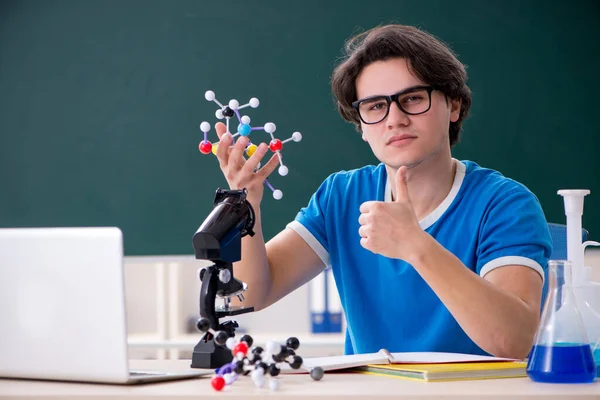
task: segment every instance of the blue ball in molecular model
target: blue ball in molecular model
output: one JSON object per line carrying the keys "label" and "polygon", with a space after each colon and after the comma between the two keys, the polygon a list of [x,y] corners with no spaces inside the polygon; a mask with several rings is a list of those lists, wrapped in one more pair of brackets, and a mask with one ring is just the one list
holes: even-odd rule
{"label": "blue ball in molecular model", "polygon": [[243,124],[239,124],[237,128],[238,132],[241,136],[246,136],[250,135],[251,131],[251,126],[247,124],[241,123]]}

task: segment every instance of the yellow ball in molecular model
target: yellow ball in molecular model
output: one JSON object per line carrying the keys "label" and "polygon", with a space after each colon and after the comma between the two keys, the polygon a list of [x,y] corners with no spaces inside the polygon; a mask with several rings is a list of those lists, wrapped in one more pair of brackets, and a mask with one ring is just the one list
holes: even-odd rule
{"label": "yellow ball in molecular model", "polygon": [[212,152],[215,156],[217,153],[218,144],[213,144],[212,148]]}
{"label": "yellow ball in molecular model", "polygon": [[250,157],[254,154],[257,149],[257,146],[253,144],[250,144],[246,149],[246,154]]}

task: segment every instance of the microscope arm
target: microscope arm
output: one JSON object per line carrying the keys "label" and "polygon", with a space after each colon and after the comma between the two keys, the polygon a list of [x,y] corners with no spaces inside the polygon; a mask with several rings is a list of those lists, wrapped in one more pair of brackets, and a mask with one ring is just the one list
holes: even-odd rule
{"label": "microscope arm", "polygon": [[213,265],[204,269],[202,272],[202,280],[199,303],[200,313],[201,316],[208,319],[210,323],[210,327],[215,331],[219,330],[219,320],[216,313],[216,301],[218,282],[218,271],[217,267]]}

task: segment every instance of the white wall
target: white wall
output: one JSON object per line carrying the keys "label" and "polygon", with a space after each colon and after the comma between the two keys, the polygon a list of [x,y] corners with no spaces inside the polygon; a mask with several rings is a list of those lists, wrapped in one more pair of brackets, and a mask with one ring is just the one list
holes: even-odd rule
{"label": "white wall", "polygon": [[[125,257],[125,284],[128,330],[130,338],[130,358],[190,358],[193,347],[202,336],[195,329],[195,323],[199,316],[199,298],[200,282],[198,276],[198,269],[211,264],[206,261],[195,260],[192,256],[160,256],[156,257]],[[265,340],[273,340],[282,343],[291,335],[301,338],[301,355],[310,357],[343,354],[344,333],[311,335],[311,329],[308,298],[308,285],[304,285],[275,304],[261,311],[244,314],[229,318],[237,321],[240,326],[236,332],[242,334],[247,332],[263,345]]]}
{"label": "white wall", "polygon": [[[303,333],[310,333],[310,319],[308,305],[308,289],[305,285],[270,307],[261,311],[238,316],[234,318],[240,325],[239,331],[257,332],[290,333],[296,332]],[[156,300],[157,284],[157,275],[155,265],[150,263],[136,263],[126,262],[126,295],[128,328],[130,333],[148,333],[157,331],[157,304]],[[208,263],[201,261],[180,263],[177,276],[179,289],[177,295],[180,304],[178,317],[180,333],[186,333],[188,319],[196,319],[200,316],[198,307],[200,284],[197,273],[198,269]]]}

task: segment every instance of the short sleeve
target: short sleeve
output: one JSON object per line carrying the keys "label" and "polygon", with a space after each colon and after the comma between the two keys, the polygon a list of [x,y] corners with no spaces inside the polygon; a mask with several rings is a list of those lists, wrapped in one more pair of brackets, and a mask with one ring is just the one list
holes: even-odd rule
{"label": "short sleeve", "polygon": [[330,264],[329,249],[326,218],[329,206],[329,201],[333,188],[334,174],[327,178],[313,195],[310,200],[307,206],[301,209],[296,216],[294,221],[287,225],[287,227],[297,232],[311,247],[328,267]]}
{"label": "short sleeve", "polygon": [[552,244],[547,223],[538,199],[530,191],[523,187],[511,188],[509,193],[496,196],[490,203],[479,233],[479,242],[477,250],[477,273],[483,277],[493,269],[508,265],[522,265],[536,270],[543,279],[552,248]]}

